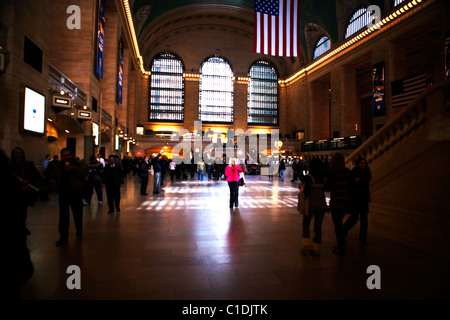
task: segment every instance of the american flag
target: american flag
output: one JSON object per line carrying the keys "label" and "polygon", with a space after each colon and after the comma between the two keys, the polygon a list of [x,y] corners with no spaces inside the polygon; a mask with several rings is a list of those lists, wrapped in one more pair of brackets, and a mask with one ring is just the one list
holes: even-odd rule
{"label": "american flag", "polygon": [[255,10],[255,27],[254,52],[268,55],[279,56],[300,56],[300,47],[298,43],[299,35],[299,0],[255,0],[254,8]]}
{"label": "american flag", "polygon": [[392,88],[392,108],[400,107],[404,107],[411,102],[427,87],[426,78],[426,74],[422,74],[417,76],[392,82],[391,86]]}

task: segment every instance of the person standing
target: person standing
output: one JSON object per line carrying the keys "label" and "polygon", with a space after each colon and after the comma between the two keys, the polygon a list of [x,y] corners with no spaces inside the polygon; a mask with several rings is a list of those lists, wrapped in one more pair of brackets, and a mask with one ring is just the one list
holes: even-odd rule
{"label": "person standing", "polygon": [[329,171],[328,171],[324,188],[326,192],[330,192],[330,208],[336,236],[337,246],[331,251],[334,253],[340,255],[345,255],[345,241],[343,221],[345,214],[350,212],[351,204],[351,196],[350,192],[351,182],[350,171],[345,166],[345,160],[343,155],[339,153],[335,153],[331,158]]}
{"label": "person standing", "polygon": [[230,191],[230,206],[229,204],[230,209],[232,209],[234,205],[237,209],[238,208],[239,202],[239,182],[240,178],[239,175],[241,171],[242,173],[242,168],[236,163],[236,159],[232,158],[231,157],[229,165],[225,168],[225,173],[226,179],[228,183]]}
{"label": "person standing", "polygon": [[120,212],[121,186],[124,184],[123,171],[121,165],[118,163],[116,163],[116,156],[112,154],[109,157],[109,161],[104,170],[104,177],[103,181],[105,185],[108,204],[109,209],[108,213],[114,213],[114,208],[118,212]]}
{"label": "person standing", "polygon": [[169,168],[171,180],[173,182],[176,171],[176,162],[175,164],[174,159],[171,159],[170,163],[169,164]]}
{"label": "person standing", "polygon": [[46,154],[45,159],[43,162],[42,167],[42,171],[45,176],[46,174],[46,172],[51,159],[51,155],[50,154]]}
{"label": "person standing", "polygon": [[206,170],[208,178],[208,181],[211,182],[212,182],[212,177],[213,167],[212,163],[208,162],[207,164],[206,162]]}
{"label": "person standing", "polygon": [[98,153],[97,157],[97,161],[101,163],[104,168],[106,164],[105,165],[105,161],[100,153]]}
{"label": "person standing", "polygon": [[[308,211],[303,215],[302,228],[302,253],[310,253],[313,255],[319,255],[322,239],[322,224],[327,208],[327,206],[324,191],[324,183],[325,179],[323,165],[321,161],[317,158],[313,158],[309,165],[309,174],[304,177],[304,183],[303,194],[306,199],[308,199]],[[310,231],[310,224],[314,218],[314,236],[311,240]]]}
{"label": "person standing", "polygon": [[273,180],[273,173],[275,169],[274,170],[273,162],[270,160],[269,160],[267,165],[268,167],[268,181]]}
{"label": "person standing", "polygon": [[160,163],[159,164],[159,159],[161,155],[164,150],[161,150],[159,154],[155,156],[153,155],[152,154],[151,164],[153,168],[154,174],[153,194],[159,194],[160,192],[161,172],[162,169]]}
{"label": "person standing", "polygon": [[286,168],[286,164],[284,159],[281,159],[281,160],[279,164],[279,176],[282,182],[283,180],[284,182],[284,175]]}
{"label": "person standing", "polygon": [[351,179],[352,185],[351,189],[352,201],[352,209],[349,217],[344,224],[344,235],[346,236],[348,232],[357,222],[360,218],[360,224],[359,241],[364,244],[367,244],[368,217],[370,197],[370,189],[369,187],[371,179],[371,172],[368,166],[365,158],[360,158],[356,161],[356,165],[351,172]]}
{"label": "person standing", "polygon": [[76,230],[76,237],[82,237],[83,209],[82,199],[84,187],[88,174],[88,169],[86,164],[82,161],[74,158],[74,156],[68,147],[61,150],[61,160],[55,169],[52,175],[53,180],[56,182],[59,196],[59,228],[60,237],[56,244],[58,246],[64,245],[68,242],[70,215],[70,207],[72,210],[73,218]]}
{"label": "person standing", "polygon": [[205,168],[205,162],[201,159],[197,165],[198,179],[198,181],[203,181],[204,172]]}
{"label": "person standing", "polygon": [[149,175],[149,161],[148,163],[149,158],[145,157],[141,162],[140,160],[139,171],[139,175],[141,187],[140,188],[140,194],[143,195],[148,195],[147,190]]}
{"label": "person standing", "polygon": [[301,166],[300,162],[298,158],[297,157],[294,161],[293,165],[292,163],[293,176],[293,180],[292,178],[291,182],[295,182],[297,179],[301,179]]}

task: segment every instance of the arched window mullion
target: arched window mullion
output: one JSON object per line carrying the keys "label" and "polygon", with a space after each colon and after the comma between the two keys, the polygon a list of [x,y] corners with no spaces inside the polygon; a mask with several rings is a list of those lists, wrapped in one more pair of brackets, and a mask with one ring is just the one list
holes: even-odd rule
{"label": "arched window mullion", "polygon": [[229,63],[224,59],[216,56],[208,59],[203,63],[200,69],[201,73],[199,95],[199,120],[208,123],[233,123],[233,72]]}
{"label": "arched window mullion", "polygon": [[331,43],[328,37],[324,35],[318,41],[315,47],[313,58],[314,59],[318,57],[330,49],[330,43]]}
{"label": "arched window mullion", "polygon": [[174,55],[169,53],[164,53],[154,58],[151,65],[151,75],[149,81],[149,121],[174,122],[184,122],[184,90],[183,65],[180,59]]}
{"label": "arched window mullion", "polygon": [[399,5],[401,3],[405,1],[406,0],[393,0],[394,4],[394,7]]}
{"label": "arched window mullion", "polygon": [[354,12],[352,16],[349,20],[347,24],[347,26],[345,34],[345,38],[348,38],[356,33],[361,30],[365,28],[370,21],[370,14],[365,7],[361,7]]}
{"label": "arched window mullion", "polygon": [[248,86],[248,103],[247,122],[251,125],[278,125],[279,112],[278,95],[278,77],[275,68],[265,61],[260,60],[252,65],[249,72],[250,78]]}

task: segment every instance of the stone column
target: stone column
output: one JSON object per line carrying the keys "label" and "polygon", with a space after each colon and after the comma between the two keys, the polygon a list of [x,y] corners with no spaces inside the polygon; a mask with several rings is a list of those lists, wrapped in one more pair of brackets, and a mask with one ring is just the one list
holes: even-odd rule
{"label": "stone column", "polygon": [[235,133],[237,129],[241,129],[245,133],[247,130],[247,103],[248,83],[248,79],[246,78],[241,79],[237,78],[234,85],[234,102],[233,100],[234,108],[233,120]]}
{"label": "stone column", "polygon": [[185,85],[184,108],[184,128],[190,132],[194,132],[194,122],[199,120],[199,77],[185,77]]}
{"label": "stone column", "polygon": [[354,67],[350,65],[339,66],[339,67],[331,72],[331,136],[338,132],[338,136],[342,137],[354,135],[356,133],[355,124],[360,122],[360,107],[357,102],[356,81],[356,72]]}

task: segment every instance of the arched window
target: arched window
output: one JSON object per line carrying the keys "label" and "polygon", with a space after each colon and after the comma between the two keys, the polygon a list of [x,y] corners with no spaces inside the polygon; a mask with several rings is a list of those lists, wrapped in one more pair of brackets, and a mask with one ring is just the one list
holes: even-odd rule
{"label": "arched window", "polygon": [[367,26],[367,25],[370,21],[370,14],[365,7],[364,7],[357,9],[352,16],[347,25],[347,28],[345,34],[345,38],[347,38],[361,30]]}
{"label": "arched window", "polygon": [[316,44],[314,53],[313,58],[314,59],[318,57],[330,49],[330,43],[331,43],[328,37],[326,36],[322,36]]}
{"label": "arched window", "polygon": [[403,0],[395,0],[393,1],[394,3],[394,7],[399,5],[401,3],[405,1]]}
{"label": "arched window", "polygon": [[184,68],[180,59],[173,54],[169,53],[165,53],[159,55],[153,59],[151,66],[151,74],[149,84],[150,93],[149,100],[149,121],[183,122],[184,118],[184,81],[183,74]]}
{"label": "arched window", "polygon": [[233,72],[229,63],[221,57],[215,56],[216,57],[211,57],[204,61],[200,69],[201,73],[199,95],[199,120],[203,122],[216,123],[233,123]]}
{"label": "arched window", "polygon": [[248,124],[259,125],[278,125],[279,112],[278,95],[278,77],[276,69],[268,62],[261,60],[254,63],[251,67],[249,72],[250,80],[248,84],[248,107],[247,120]]}

